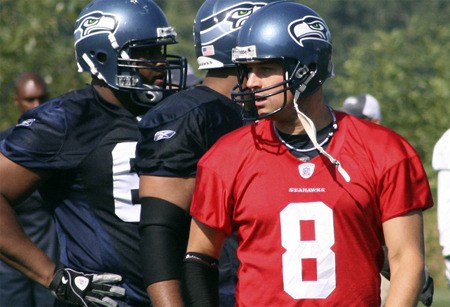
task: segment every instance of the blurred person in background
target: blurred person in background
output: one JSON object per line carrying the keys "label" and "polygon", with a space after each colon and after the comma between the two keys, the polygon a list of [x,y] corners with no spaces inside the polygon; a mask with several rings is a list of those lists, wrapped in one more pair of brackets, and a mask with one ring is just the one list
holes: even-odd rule
{"label": "blurred person in background", "polygon": [[22,115],[25,112],[38,106],[44,102],[49,99],[49,94],[48,90],[47,85],[43,77],[39,74],[35,72],[30,71],[28,72],[23,72],[17,76],[14,82],[14,103],[19,109]]}
{"label": "blurred person in background", "polygon": [[365,94],[363,95],[351,96],[345,99],[342,106],[340,110],[354,116],[365,119],[378,124],[381,124],[381,120],[382,118],[380,104],[376,98],[369,94]]}
{"label": "blurred person in background", "polygon": [[[36,191],[15,208],[19,222],[22,226],[25,232],[35,244],[43,250],[53,261],[57,262],[58,258],[58,247],[55,224],[50,213],[43,205],[43,201],[39,193]],[[0,262],[0,307],[19,306],[33,307],[44,306],[52,306],[54,302],[55,298],[46,288],[39,284],[28,278],[20,272],[12,268],[1,260]],[[14,103],[18,108],[21,114],[38,106],[45,102],[49,97],[47,85],[43,77],[39,73],[28,71],[20,74],[14,79]],[[2,140],[12,131],[12,127],[0,133],[0,140]],[[0,180],[6,180],[5,177]]]}
{"label": "blurred person in background", "polygon": [[439,237],[439,242],[442,248],[442,254],[444,258],[445,270],[445,277],[448,285],[450,288],[450,187],[450,128],[441,137],[436,143],[433,151],[432,166],[438,173],[437,182],[437,213]]}

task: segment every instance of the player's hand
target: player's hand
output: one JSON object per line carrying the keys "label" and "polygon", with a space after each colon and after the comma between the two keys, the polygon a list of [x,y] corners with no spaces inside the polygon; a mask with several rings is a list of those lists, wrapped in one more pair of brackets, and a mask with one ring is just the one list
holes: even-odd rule
{"label": "player's hand", "polygon": [[61,268],[56,271],[49,288],[59,300],[73,304],[88,307],[104,306],[109,307],[115,307],[119,304],[110,297],[125,297],[125,289],[121,287],[112,285],[119,282],[123,278],[119,275],[106,273],[100,274],[87,274],[67,268]]}

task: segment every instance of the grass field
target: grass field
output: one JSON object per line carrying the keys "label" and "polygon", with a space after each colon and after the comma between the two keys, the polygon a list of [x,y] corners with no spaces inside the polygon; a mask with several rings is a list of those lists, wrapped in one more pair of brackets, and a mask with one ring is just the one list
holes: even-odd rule
{"label": "grass field", "polygon": [[[450,305],[450,289],[446,288],[441,288],[439,289],[435,289],[435,292],[433,298],[433,302],[432,306],[435,307],[449,307]],[[424,306],[423,304],[419,304],[419,306]]]}
{"label": "grass field", "polygon": [[[433,190],[435,205],[434,207],[424,212],[424,230],[426,249],[426,263],[431,275],[435,282],[435,292],[432,307],[450,307],[450,289],[447,285],[444,275],[444,263],[439,242],[439,238],[437,226],[436,203],[435,185],[436,185],[435,176],[429,176],[430,184]],[[420,307],[425,305],[419,304]]]}

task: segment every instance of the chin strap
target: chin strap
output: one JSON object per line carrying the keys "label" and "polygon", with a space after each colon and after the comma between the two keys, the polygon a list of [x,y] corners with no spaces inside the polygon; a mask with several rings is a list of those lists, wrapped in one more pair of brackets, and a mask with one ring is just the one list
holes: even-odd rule
{"label": "chin strap", "polygon": [[141,101],[145,102],[146,103],[154,104],[162,100],[163,96],[162,88],[158,86],[154,85],[143,84],[143,87],[145,87],[149,89],[145,91],[137,91],[137,95]]}
{"label": "chin strap", "polygon": [[298,117],[304,128],[308,136],[311,140],[315,148],[322,154],[328,158],[330,162],[336,166],[339,172],[345,180],[346,182],[350,182],[350,177],[348,173],[344,170],[339,161],[333,158],[330,154],[326,152],[323,148],[317,141],[316,135],[317,135],[316,129],[313,121],[302,112],[300,111],[298,103],[298,99],[302,91],[302,89],[306,88],[306,83],[311,79],[309,78],[307,82],[303,83],[302,87],[296,90],[294,97],[294,104]]}
{"label": "chin strap", "polygon": [[153,107],[164,98],[164,95],[161,87],[155,85],[151,85],[143,84],[143,88],[144,87],[148,88],[148,90],[136,90],[130,91],[130,97],[134,103],[135,103],[140,106],[147,108],[151,108]]}

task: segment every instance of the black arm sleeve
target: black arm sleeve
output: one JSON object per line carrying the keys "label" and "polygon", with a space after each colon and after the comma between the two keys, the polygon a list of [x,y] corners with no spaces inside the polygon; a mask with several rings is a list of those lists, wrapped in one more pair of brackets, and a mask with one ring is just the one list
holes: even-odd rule
{"label": "black arm sleeve", "polygon": [[186,250],[190,224],[190,218],[189,214],[177,206],[169,202],[162,199],[151,197],[145,197],[140,199],[142,207],[139,228],[141,237],[140,244],[141,256],[145,286],[161,281],[168,280],[181,280],[181,275],[183,258]]}
{"label": "black arm sleeve", "polygon": [[218,283],[219,279],[218,264],[218,260],[207,255],[199,253],[190,252],[186,254],[183,264],[183,277],[182,284],[184,300],[187,306],[192,307],[212,307],[219,306],[219,298]]}

